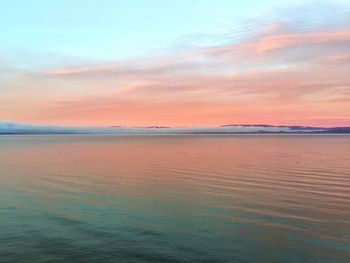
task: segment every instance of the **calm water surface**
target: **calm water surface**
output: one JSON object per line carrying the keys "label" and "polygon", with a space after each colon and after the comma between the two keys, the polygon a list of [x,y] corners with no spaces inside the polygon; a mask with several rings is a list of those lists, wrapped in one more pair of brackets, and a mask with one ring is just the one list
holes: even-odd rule
{"label": "calm water surface", "polygon": [[175,136],[84,136],[74,135],[70,136],[0,136],[0,262],[237,262],[258,263],[290,262],[317,263],[350,262],[350,136]]}

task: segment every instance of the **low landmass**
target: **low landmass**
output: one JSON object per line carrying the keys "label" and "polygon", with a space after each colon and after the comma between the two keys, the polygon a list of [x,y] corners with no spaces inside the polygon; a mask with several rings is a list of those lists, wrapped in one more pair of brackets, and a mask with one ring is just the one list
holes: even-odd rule
{"label": "low landmass", "polygon": [[65,126],[43,125],[36,125],[5,121],[0,121],[0,134],[14,135],[19,134],[350,134],[350,127],[320,127],[298,126],[285,126],[261,124],[231,124],[219,126],[182,127],[153,126],[147,127],[129,127],[119,126],[97,127],[81,127]]}

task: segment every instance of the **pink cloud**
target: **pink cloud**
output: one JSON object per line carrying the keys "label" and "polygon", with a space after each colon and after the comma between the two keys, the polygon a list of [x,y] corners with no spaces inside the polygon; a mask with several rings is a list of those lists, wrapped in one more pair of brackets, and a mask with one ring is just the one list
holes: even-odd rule
{"label": "pink cloud", "polygon": [[[0,118],[71,124],[175,125],[192,125],[238,123],[258,123],[308,125],[350,125],[350,48],[350,30],[335,28],[324,32],[320,26],[307,31],[279,28],[272,23],[268,31],[266,27],[242,40],[216,46],[189,49],[170,53],[160,56],[105,63],[82,65],[74,67],[59,67],[20,76],[12,82],[14,90],[23,90],[17,98],[10,93],[0,106],[0,112],[9,111]],[[7,111],[12,104],[14,110]],[[24,106],[26,100],[29,104]]]}
{"label": "pink cloud", "polygon": [[256,43],[252,44],[253,50],[258,53],[262,53],[275,50],[303,46],[328,43],[333,44],[339,42],[345,42],[350,43],[350,31],[342,31],[338,32],[314,32],[290,34],[283,34],[263,37]]}

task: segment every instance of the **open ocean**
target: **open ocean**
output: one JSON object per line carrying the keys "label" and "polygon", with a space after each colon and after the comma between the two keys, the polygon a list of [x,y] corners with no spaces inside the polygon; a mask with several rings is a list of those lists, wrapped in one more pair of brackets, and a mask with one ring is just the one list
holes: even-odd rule
{"label": "open ocean", "polygon": [[92,135],[36,135],[30,136],[0,136],[0,262],[195,262],[298,263],[350,263],[350,136],[324,135]]}

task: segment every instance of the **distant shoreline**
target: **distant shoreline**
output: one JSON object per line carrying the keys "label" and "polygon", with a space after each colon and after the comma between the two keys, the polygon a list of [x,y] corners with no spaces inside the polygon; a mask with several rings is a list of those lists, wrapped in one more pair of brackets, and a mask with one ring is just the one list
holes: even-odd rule
{"label": "distant shoreline", "polygon": [[312,133],[303,133],[298,133],[0,133],[0,136],[41,136],[60,135],[75,136],[73,135],[80,136],[167,136],[182,135],[186,136],[193,135],[228,135],[226,136],[235,135],[256,135],[260,136],[279,135],[281,136],[286,135],[304,135],[308,136],[317,135],[350,135],[350,132],[344,133],[334,133],[330,132]]}
{"label": "distant shoreline", "polygon": [[281,134],[285,135],[302,134],[350,134],[350,127],[329,127],[293,126],[257,124],[235,124],[216,126],[175,127],[156,126],[144,127],[125,127],[121,126],[89,127],[59,126],[51,125],[44,125],[19,123],[8,121],[0,121],[0,135],[47,135],[51,134],[55,135],[72,134],[80,135],[87,134],[106,134],[137,135],[152,134],[156,135],[167,134],[173,134],[177,135],[182,134],[188,134],[197,135],[201,134],[206,135],[212,134],[217,135],[223,134],[230,135],[238,135],[251,134],[260,135],[269,134],[276,135]]}

